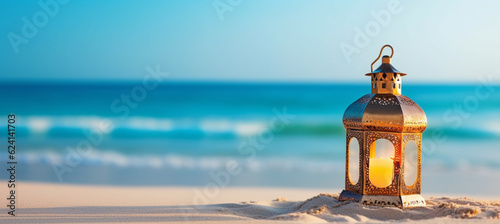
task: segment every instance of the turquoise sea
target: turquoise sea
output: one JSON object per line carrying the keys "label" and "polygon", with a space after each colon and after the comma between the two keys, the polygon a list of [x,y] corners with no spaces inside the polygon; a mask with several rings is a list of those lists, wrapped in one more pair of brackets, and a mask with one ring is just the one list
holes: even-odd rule
{"label": "turquoise sea", "polygon": [[[345,130],[342,124],[342,115],[348,105],[370,91],[369,85],[338,84],[194,83],[167,83],[150,90],[141,89],[140,83],[59,83],[46,84],[1,84],[0,125],[7,127],[7,114],[16,114],[16,158],[18,162],[18,181],[59,182],[71,184],[184,186],[202,186],[210,182],[230,164],[237,167],[239,172],[226,181],[228,186],[268,186],[342,189],[345,163]],[[500,182],[500,86],[484,86],[480,82],[467,85],[403,85],[403,94],[417,102],[427,114],[429,128],[424,132],[423,175],[423,191],[458,193],[475,192],[479,186],[484,193],[500,194]],[[8,158],[7,150],[1,150],[1,162]],[[278,118],[280,129],[269,129]],[[0,177],[6,180],[5,172]],[[6,139],[3,145],[7,148]]]}

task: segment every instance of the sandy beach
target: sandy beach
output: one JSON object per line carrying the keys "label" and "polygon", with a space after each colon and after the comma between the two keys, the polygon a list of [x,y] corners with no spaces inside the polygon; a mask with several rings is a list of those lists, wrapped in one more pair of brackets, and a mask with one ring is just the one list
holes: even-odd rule
{"label": "sandy beach", "polygon": [[[376,223],[390,221],[403,222],[446,223],[466,222],[487,223],[498,223],[500,218],[500,200],[480,200],[464,197],[426,197],[427,207],[402,210],[398,208],[368,206],[355,203],[337,201],[339,190],[321,189],[241,188],[232,187],[221,189],[213,197],[201,199],[196,192],[203,191],[203,188],[184,187],[127,187],[71,185],[36,183],[18,183],[16,199],[16,217],[7,216],[8,209],[2,209],[1,223],[117,223],[130,222],[134,223],[157,222],[180,223],[184,222],[215,223],[275,223],[279,221],[304,223],[349,222]],[[6,187],[2,186],[2,192],[7,192]]]}

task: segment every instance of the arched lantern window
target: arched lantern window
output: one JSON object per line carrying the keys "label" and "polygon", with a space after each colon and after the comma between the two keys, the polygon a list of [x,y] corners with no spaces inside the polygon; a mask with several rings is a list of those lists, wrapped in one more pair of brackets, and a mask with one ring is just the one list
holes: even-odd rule
{"label": "arched lantern window", "polygon": [[393,143],[386,139],[382,138],[372,142],[370,147],[369,172],[369,180],[375,187],[380,188],[384,188],[389,186],[393,183],[394,179],[394,148]]}

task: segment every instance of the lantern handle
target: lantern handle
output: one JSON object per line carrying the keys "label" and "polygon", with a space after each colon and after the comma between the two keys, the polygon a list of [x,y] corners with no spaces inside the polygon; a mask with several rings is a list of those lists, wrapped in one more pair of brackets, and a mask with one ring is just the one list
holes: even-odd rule
{"label": "lantern handle", "polygon": [[385,47],[389,47],[391,49],[391,53],[390,57],[391,59],[394,53],[394,51],[391,45],[385,44],[387,45],[385,45],[382,47],[378,56],[375,60],[375,61],[372,62],[371,67],[371,72],[373,72],[373,65],[374,65],[377,60],[378,62],[378,60],[382,54],[383,50]]}

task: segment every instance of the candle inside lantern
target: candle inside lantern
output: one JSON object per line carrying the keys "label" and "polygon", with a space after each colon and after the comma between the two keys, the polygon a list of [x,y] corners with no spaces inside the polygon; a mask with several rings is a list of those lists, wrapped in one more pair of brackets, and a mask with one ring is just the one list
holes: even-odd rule
{"label": "candle inside lantern", "polygon": [[376,186],[376,187],[383,188],[388,186],[392,183],[393,175],[393,160],[390,158],[370,158],[369,165],[369,178],[372,184]]}

